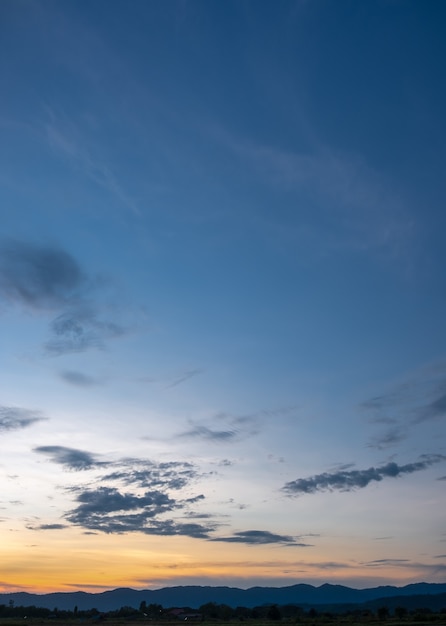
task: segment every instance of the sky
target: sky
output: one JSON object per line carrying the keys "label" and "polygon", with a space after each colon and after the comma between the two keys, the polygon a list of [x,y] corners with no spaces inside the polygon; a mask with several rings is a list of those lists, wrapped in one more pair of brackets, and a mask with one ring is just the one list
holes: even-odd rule
{"label": "sky", "polygon": [[446,83],[444,78],[446,5],[440,0],[224,0],[2,0],[0,7],[0,471],[0,591],[99,591],[120,587],[140,589],[192,584],[240,586],[338,583],[358,587],[446,581],[446,249],[445,242]]}

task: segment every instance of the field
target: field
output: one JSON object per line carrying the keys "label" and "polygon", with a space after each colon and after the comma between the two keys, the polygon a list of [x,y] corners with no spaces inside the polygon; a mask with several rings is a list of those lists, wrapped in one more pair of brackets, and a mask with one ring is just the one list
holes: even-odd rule
{"label": "field", "polygon": [[[385,626],[446,626],[446,614],[428,614],[422,618],[418,616],[409,616],[404,619],[399,619],[390,617],[383,620],[373,616],[362,617],[341,615],[337,616],[319,616],[315,618],[304,617],[296,619],[283,619],[277,622],[285,626]],[[38,618],[0,618],[0,626],[24,626],[24,623],[36,626],[87,626],[105,622],[108,626],[130,626],[135,623],[139,625],[145,624],[149,626],[179,626],[183,620],[168,621],[164,620],[160,621],[128,618],[109,618],[103,619],[76,619],[52,618],[48,619]],[[218,620],[205,620],[197,622],[202,626],[234,626],[241,621],[248,622],[243,626],[273,626],[274,621],[263,619],[250,619],[246,620],[232,620],[228,621]]]}

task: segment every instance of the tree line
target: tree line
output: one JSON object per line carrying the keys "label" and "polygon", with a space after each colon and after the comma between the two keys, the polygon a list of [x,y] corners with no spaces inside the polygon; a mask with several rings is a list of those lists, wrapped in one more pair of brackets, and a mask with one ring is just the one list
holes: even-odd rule
{"label": "tree line", "polygon": [[218,621],[283,621],[313,625],[323,623],[335,623],[341,618],[363,623],[370,621],[384,622],[388,621],[409,622],[425,621],[430,622],[445,621],[446,607],[436,612],[429,608],[421,608],[410,610],[402,606],[396,607],[392,610],[385,606],[381,606],[373,610],[359,607],[342,611],[334,608],[333,611],[319,610],[315,608],[305,609],[295,605],[266,605],[250,608],[242,606],[232,607],[228,605],[211,602],[201,605],[198,609],[191,607],[174,607],[166,608],[159,604],[148,604],[143,600],[138,609],[126,605],[116,610],[101,612],[94,608],[79,611],[77,605],[71,610],[59,610],[56,606],[52,609],[33,606],[15,606],[12,600],[8,605],[0,604],[0,618],[16,618],[21,619],[36,618],[52,620],[74,620],[72,619],[100,621],[110,618],[118,618],[131,621]]}

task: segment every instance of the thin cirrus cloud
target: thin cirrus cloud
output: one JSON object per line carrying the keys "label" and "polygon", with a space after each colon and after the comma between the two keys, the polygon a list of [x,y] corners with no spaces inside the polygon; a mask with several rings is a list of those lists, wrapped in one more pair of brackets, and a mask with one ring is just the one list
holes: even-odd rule
{"label": "thin cirrus cloud", "polygon": [[23,429],[31,426],[47,419],[38,411],[18,407],[4,406],[0,406],[0,433]]}
{"label": "thin cirrus cloud", "polygon": [[368,417],[370,423],[387,428],[370,438],[368,446],[372,448],[383,449],[397,445],[410,436],[412,429],[446,417],[446,366],[443,362],[419,371],[402,383],[391,388],[385,393],[373,397],[362,403],[360,407]]}
{"label": "thin cirrus cloud", "polygon": [[426,469],[434,464],[444,461],[446,457],[438,455],[422,455],[421,460],[417,462],[401,465],[391,462],[379,467],[373,467],[363,470],[337,471],[331,473],[327,472],[306,478],[301,478],[288,482],[282,487],[282,491],[289,495],[313,494],[318,492],[335,491],[348,492],[367,487],[373,481],[379,482],[386,478],[394,478]]}
{"label": "thin cirrus cloud", "polygon": [[0,242],[0,294],[6,301],[29,310],[41,310],[58,314],[49,325],[50,336],[44,345],[45,352],[52,356],[60,356],[67,353],[83,352],[92,349],[103,349],[108,340],[118,338],[125,334],[125,329],[115,322],[100,319],[97,304],[93,304],[89,296],[94,288],[94,280],[87,276],[73,257],[66,251],[55,246],[45,246],[27,242],[10,240]]}
{"label": "thin cirrus cloud", "polygon": [[405,422],[417,423],[446,416],[446,364],[441,364],[436,366],[432,366],[424,371],[419,372],[401,384],[394,387],[386,393],[373,397],[362,403],[360,407],[371,415],[371,421],[385,423],[396,423],[403,417]]}
{"label": "thin cirrus cloud", "polygon": [[419,411],[415,419],[416,422],[421,422],[429,420],[442,418],[446,417],[446,394],[444,390],[446,384],[443,383],[440,390],[438,390],[437,395]]}
{"label": "thin cirrus cloud", "polygon": [[167,385],[166,384],[166,389],[175,387],[197,375],[201,374],[205,370],[201,369],[192,369],[194,370],[189,370],[185,372],[180,376]]}
{"label": "thin cirrus cloud", "polygon": [[368,447],[373,448],[380,450],[394,446],[398,444],[407,438],[407,434],[403,428],[398,427],[394,427],[389,429],[383,433],[375,436],[371,438],[369,442]]}
{"label": "thin cirrus cloud", "polygon": [[53,110],[46,108],[50,119],[44,124],[45,136],[46,140],[55,153],[65,159],[76,168],[80,168],[93,182],[107,192],[121,204],[131,210],[136,215],[140,214],[139,206],[123,187],[108,163],[103,159],[93,155],[93,147],[79,125],[74,124],[74,119],[63,119]]}
{"label": "thin cirrus cloud", "polygon": [[402,205],[399,193],[388,186],[377,171],[367,165],[363,158],[331,150],[328,146],[323,147],[321,140],[316,141],[313,149],[308,152],[288,151],[271,145],[258,143],[243,137],[237,137],[221,127],[214,126],[208,131],[255,172],[260,173],[262,180],[280,189],[292,189],[314,198],[321,207],[325,207],[327,199],[338,212],[349,218],[339,221],[342,226],[333,237],[333,224],[322,208],[318,212],[317,225],[309,220],[306,236],[318,240],[318,246],[323,238],[327,244],[339,248],[340,242],[350,248],[365,250],[375,249],[388,250],[394,254],[406,249],[413,236],[413,218]]}

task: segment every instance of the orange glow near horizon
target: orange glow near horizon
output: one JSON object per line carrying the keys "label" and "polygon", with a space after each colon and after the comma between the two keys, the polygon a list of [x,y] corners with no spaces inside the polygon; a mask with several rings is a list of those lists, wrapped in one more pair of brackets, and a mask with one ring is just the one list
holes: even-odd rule
{"label": "orange glow near horizon", "polygon": [[166,543],[157,541],[157,538],[132,535],[119,537],[108,535],[73,535],[63,541],[57,532],[48,532],[44,542],[21,545],[11,542],[3,548],[1,592],[6,593],[17,591],[27,591],[32,593],[67,592],[80,590],[95,593],[121,587],[148,589],[179,585],[226,585],[246,588],[254,585],[271,586],[285,586],[302,582],[318,585],[328,582],[365,587],[387,580],[390,584],[401,585],[414,581],[414,572],[390,565],[372,568],[356,563],[330,563],[320,557],[300,559],[294,550],[285,557],[283,549],[260,546],[252,547],[228,545],[215,546],[211,560],[205,543],[181,537],[171,537],[169,553],[165,551]]}

